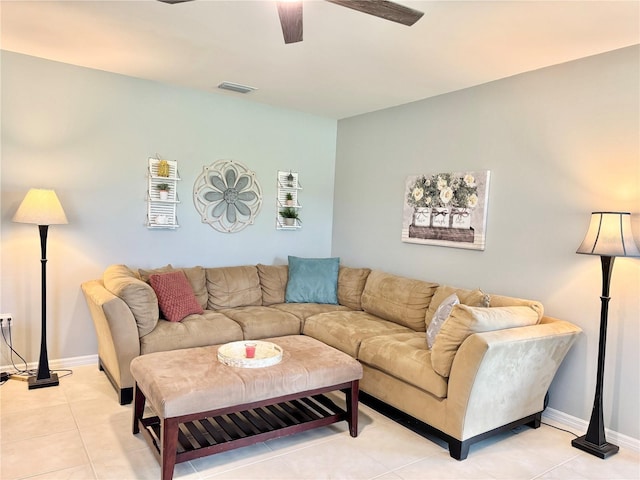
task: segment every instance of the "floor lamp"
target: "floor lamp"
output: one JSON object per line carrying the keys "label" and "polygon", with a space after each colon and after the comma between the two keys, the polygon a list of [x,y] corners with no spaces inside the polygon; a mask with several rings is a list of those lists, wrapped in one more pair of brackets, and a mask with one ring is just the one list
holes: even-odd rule
{"label": "floor lamp", "polygon": [[577,252],[581,254],[600,255],[602,267],[602,286],[600,327],[597,378],[594,402],[590,422],[586,434],[571,441],[573,446],[586,452],[604,459],[618,452],[619,447],[606,441],[604,428],[602,396],[606,341],[610,280],[615,257],[640,257],[640,252],[633,238],[631,227],[630,213],[624,212],[593,212],[587,233]]}
{"label": "floor lamp", "polygon": [[59,385],[57,374],[51,372],[49,368],[46,339],[46,249],[48,226],[55,224],[68,224],[67,218],[57,196],[53,190],[37,189],[30,189],[20,205],[13,218],[13,222],[35,224],[39,226],[41,249],[41,339],[39,363],[36,377],[28,377],[28,389],[48,387]]}

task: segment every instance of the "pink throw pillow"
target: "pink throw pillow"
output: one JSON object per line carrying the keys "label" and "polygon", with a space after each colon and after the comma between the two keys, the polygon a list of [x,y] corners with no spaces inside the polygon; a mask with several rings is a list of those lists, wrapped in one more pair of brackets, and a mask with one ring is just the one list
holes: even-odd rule
{"label": "pink throw pillow", "polygon": [[179,322],[190,314],[202,314],[203,310],[196,298],[192,288],[185,274],[182,270],[178,270],[168,273],[154,274],[149,277],[150,284],[157,296],[160,309],[167,320],[174,322]]}

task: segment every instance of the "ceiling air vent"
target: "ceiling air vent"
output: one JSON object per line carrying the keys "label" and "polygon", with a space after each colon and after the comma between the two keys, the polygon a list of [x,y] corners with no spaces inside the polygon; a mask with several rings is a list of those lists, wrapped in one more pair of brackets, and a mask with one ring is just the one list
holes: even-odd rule
{"label": "ceiling air vent", "polygon": [[257,88],[240,84],[229,82],[223,82],[218,85],[218,88],[233,91],[239,93],[246,94],[251,92],[258,89]]}

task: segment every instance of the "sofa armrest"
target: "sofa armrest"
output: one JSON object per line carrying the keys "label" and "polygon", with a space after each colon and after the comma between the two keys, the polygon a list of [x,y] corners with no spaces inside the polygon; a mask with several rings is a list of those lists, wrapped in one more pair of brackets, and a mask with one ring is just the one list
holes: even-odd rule
{"label": "sofa armrest", "polygon": [[131,360],[140,355],[140,346],[139,335],[136,321],[131,311],[125,302],[105,288],[101,280],[92,280],[82,283],[81,286],[95,326],[98,342],[98,352],[102,366],[116,387],[120,390],[134,386],[134,380],[129,369]]}
{"label": "sofa armrest", "polygon": [[579,334],[581,329],[571,323],[544,316],[540,323],[536,325],[474,334],[467,338],[456,354],[449,379],[447,414],[448,431],[461,441],[543,411],[544,397],[562,361]]}

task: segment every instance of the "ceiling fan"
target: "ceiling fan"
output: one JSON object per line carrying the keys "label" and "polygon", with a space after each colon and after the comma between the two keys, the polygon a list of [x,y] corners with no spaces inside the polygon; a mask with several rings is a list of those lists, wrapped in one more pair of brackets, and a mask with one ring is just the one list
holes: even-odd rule
{"label": "ceiling fan", "polygon": [[[423,12],[418,11],[391,1],[385,0],[326,0],[326,1],[378,17],[383,19],[410,26],[417,22],[423,16]],[[284,38],[285,44],[293,43],[302,41],[303,37],[303,1],[277,1],[277,7]],[[158,0],[164,3],[173,4],[186,2],[191,0]]]}

